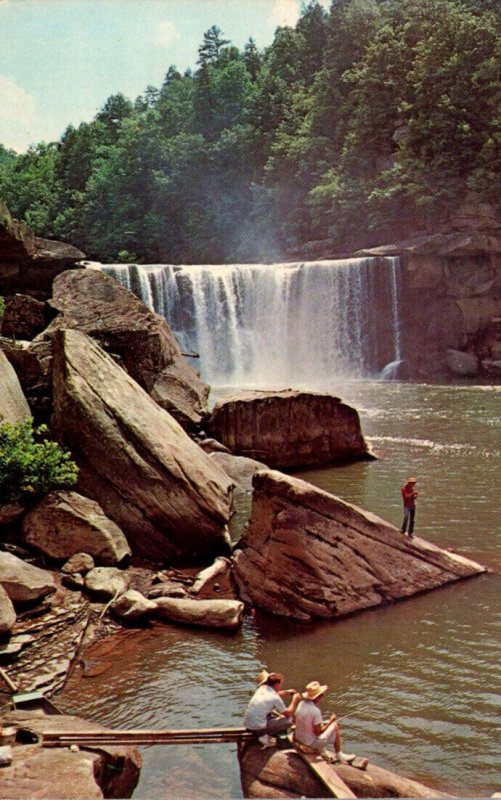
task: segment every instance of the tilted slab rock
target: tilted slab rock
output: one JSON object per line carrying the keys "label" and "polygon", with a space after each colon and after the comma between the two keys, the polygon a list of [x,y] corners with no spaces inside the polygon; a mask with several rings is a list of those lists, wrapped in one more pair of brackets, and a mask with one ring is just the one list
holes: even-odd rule
{"label": "tilted slab rock", "polygon": [[106,516],[98,503],[73,491],[54,491],[45,496],[23,519],[22,528],[24,540],[51,558],[64,559],[84,551],[92,556],[102,565],[111,566],[118,563],[131,553],[127,540],[118,525]]}
{"label": "tilted slab rock", "polygon": [[0,583],[0,636],[12,630],[13,627],[16,621],[16,613],[13,605],[6,591]]}
{"label": "tilted slab rock", "polygon": [[223,443],[232,453],[262,461],[271,467],[284,468],[306,466],[372,457],[362,434],[357,411],[332,395],[291,390],[273,392],[247,392],[224,398],[215,405],[209,421],[209,433]]}
{"label": "tilted slab rock", "polygon": [[306,482],[275,471],[263,471],[256,474],[251,515],[234,557],[234,576],[243,599],[274,614],[304,620],[339,617],[435,588],[456,580],[485,572],[484,567],[459,555],[445,551],[419,538],[409,539],[381,518],[313,486]]}
{"label": "tilted slab rock", "polygon": [[4,353],[0,349],[0,424],[3,422],[14,424],[28,418],[31,414],[29,406],[15,371]]}
{"label": "tilted slab rock", "polygon": [[[298,754],[292,750],[261,749],[259,745],[248,745],[239,754],[240,773],[243,795],[247,798],[310,798],[333,797],[331,793]],[[357,797],[384,798],[443,798],[451,796],[409,778],[397,774],[369,762],[365,771],[346,765],[336,765],[331,768]]]}
{"label": "tilted slab rock", "polygon": [[82,331],[98,341],[104,349],[115,356],[133,378],[185,427],[197,426],[208,413],[207,402],[209,388],[200,378],[199,373],[183,359],[179,346],[165,319],[151,311],[140,299],[110,276],[97,269],[78,269],[65,272],[57,277],[53,286],[53,297],[49,304],[58,314],[43,335],[51,338],[56,330],[74,328]]}
{"label": "tilted slab rock", "polygon": [[56,588],[52,575],[47,571],[25,562],[10,553],[0,551],[0,581],[14,605],[33,602],[55,592]]}
{"label": "tilted slab rock", "polygon": [[59,331],[55,344],[53,427],[58,437],[71,451],[80,468],[78,486],[82,493],[96,500],[125,533],[133,552],[152,559],[164,560],[176,557],[198,558],[224,553],[228,547],[227,525],[231,504],[231,479],[187,435],[177,422],[154,402],[144,390],[91,339],[78,330]]}
{"label": "tilted slab rock", "polygon": [[102,731],[106,729],[95,723],[78,717],[66,715],[41,715],[34,711],[16,711],[6,714],[6,724],[29,729],[37,735],[40,741],[34,744],[13,746],[13,763],[8,767],[2,768],[0,784],[0,800],[36,800],[44,798],[64,798],[74,800],[100,800],[104,798],[130,798],[139,780],[142,761],[140,753],[136,748],[119,745],[111,746],[104,744],[93,750],[84,749],[73,752],[66,748],[46,748],[41,746],[41,737],[44,731],[59,732],[72,731]]}
{"label": "tilted slab rock", "polygon": [[167,597],[159,597],[156,601],[157,609],[155,614],[158,618],[188,625],[207,627],[213,627],[231,630],[235,630],[241,625],[244,611],[244,605],[241,601],[223,599],[209,600],[201,600]]}

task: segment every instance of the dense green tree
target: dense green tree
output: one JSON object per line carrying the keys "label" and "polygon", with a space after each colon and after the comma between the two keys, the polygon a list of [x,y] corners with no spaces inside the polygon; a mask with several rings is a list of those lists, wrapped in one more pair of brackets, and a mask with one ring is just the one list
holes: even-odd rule
{"label": "dense green tree", "polygon": [[333,0],[328,13],[317,0],[305,0],[296,27],[278,27],[271,45],[261,53],[251,38],[240,53],[214,24],[202,37],[196,70],[182,74],[171,65],[159,90],[151,85],[133,102],[119,93],[109,97],[93,120],[67,129],[59,142],[38,145],[20,156],[0,146],[0,194],[17,217],[25,219],[41,235],[58,237],[82,247],[91,257],[109,260],[133,256],[137,260],[206,261],[282,257],[314,239],[329,238],[330,249],[346,250],[432,226],[469,193],[500,207],[498,180],[501,164],[501,10],[491,0]]}

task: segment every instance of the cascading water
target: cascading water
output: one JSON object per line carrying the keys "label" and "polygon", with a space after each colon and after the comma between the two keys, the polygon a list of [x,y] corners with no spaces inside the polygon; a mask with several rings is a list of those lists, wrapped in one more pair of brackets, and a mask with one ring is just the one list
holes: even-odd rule
{"label": "cascading water", "polygon": [[399,286],[399,258],[363,258],[299,263],[177,266],[167,265],[106,265],[103,269],[140,297],[149,307],[166,318],[183,350],[198,353],[201,360],[197,364],[204,378],[213,385],[268,385],[317,384],[334,377],[362,377],[378,375],[384,365],[401,359],[398,306]]}

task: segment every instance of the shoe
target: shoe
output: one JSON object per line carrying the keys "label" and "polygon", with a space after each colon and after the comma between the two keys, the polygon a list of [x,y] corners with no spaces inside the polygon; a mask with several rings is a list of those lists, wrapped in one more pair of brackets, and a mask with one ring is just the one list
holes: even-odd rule
{"label": "shoe", "polygon": [[326,762],[335,764],[338,760],[338,759],[337,755],[333,752],[326,749],[322,749],[324,750],[319,751],[319,754]]}
{"label": "shoe", "polygon": [[276,745],[276,739],[267,734],[264,735],[258,738],[258,742],[259,741],[261,745],[261,749],[265,749]]}
{"label": "shoe", "polygon": [[342,762],[346,763],[350,763],[356,758],[356,754],[347,754],[341,751],[340,750],[337,754],[338,759]]}

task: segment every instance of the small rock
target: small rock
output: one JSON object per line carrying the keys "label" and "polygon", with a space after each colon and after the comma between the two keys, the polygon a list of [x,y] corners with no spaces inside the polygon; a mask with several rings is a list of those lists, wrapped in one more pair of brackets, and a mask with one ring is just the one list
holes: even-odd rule
{"label": "small rock", "polygon": [[77,553],[70,557],[61,568],[61,572],[68,574],[73,574],[78,573],[85,574],[95,567],[95,563],[93,558],[90,554],[83,552]]}
{"label": "small rock", "polygon": [[84,582],[85,588],[89,593],[98,597],[107,599],[118,596],[127,590],[130,580],[128,574],[114,567],[96,567],[87,573]]}

